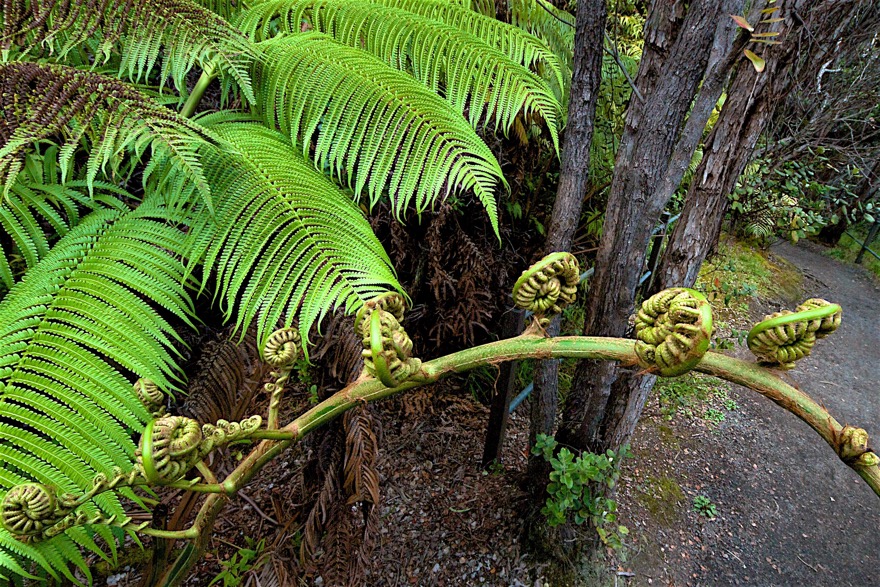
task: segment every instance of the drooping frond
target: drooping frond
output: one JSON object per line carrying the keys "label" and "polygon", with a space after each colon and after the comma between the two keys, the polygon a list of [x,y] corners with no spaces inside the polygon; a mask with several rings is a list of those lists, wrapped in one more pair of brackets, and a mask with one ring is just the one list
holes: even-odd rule
{"label": "drooping frond", "polygon": [[22,171],[13,185],[7,198],[0,202],[0,225],[15,248],[8,252],[0,243],[0,280],[9,289],[15,280],[14,255],[22,260],[26,268],[31,268],[48,253],[51,243],[55,237],[63,237],[70,228],[78,224],[82,210],[89,210],[106,207],[122,210],[127,209],[119,197],[133,199],[126,191],[106,182],[96,181],[90,197],[85,181],[60,182],[60,171],[57,164],[57,147],[52,145],[42,154],[34,153],[28,154]]}
{"label": "drooping frond", "polygon": [[571,14],[555,7],[548,0],[508,0],[507,4],[510,12],[511,23],[531,33],[544,41],[565,68],[566,74],[570,77],[572,69],[575,28],[575,17]]}
{"label": "drooping frond", "polygon": [[497,182],[504,182],[501,169],[490,150],[463,118],[438,96],[407,75],[390,68],[366,52],[339,44],[322,34],[312,32],[278,37],[258,45],[264,52],[265,63],[259,66],[255,79],[259,81],[258,107],[267,124],[278,128],[307,154],[313,149],[315,163],[347,183],[358,197],[366,191],[372,206],[387,189],[396,216],[400,217],[412,200],[418,213],[424,210],[442,194],[473,190],[486,209],[497,234],[497,211],[494,193]]}
{"label": "drooping frond", "polygon": [[0,182],[4,183],[4,197],[8,196],[24,163],[25,156],[37,142],[46,139],[59,139],[64,142],[60,152],[60,163],[63,171],[80,145],[87,144],[90,148],[85,177],[87,186],[93,190],[98,172],[112,171],[119,162],[121,153],[128,151],[139,158],[148,146],[152,146],[153,158],[144,173],[144,181],[148,179],[156,160],[169,163],[171,191],[181,191],[184,183],[190,182],[210,201],[210,194],[197,154],[199,147],[212,139],[209,132],[179,116],[130,86],[113,78],[64,66],[21,62],[0,64]]}
{"label": "drooping frond", "polygon": [[508,132],[519,112],[539,114],[546,122],[558,151],[558,127],[561,117],[561,107],[544,81],[529,70],[467,31],[401,9],[355,0],[269,0],[258,4],[243,14],[239,27],[248,35],[261,40],[276,31],[291,33],[300,32],[305,22],[311,29],[331,35],[339,42],[371,53],[395,68],[407,72],[436,92],[442,94],[458,112],[467,115],[472,126],[476,126],[483,118]]}
{"label": "drooping frond", "polygon": [[[129,471],[134,458],[133,432],[139,432],[149,415],[132,390],[131,379],[138,376],[152,379],[168,390],[180,377],[171,345],[178,337],[156,308],[188,322],[192,304],[182,286],[183,264],[172,252],[182,249],[183,233],[163,222],[164,212],[145,203],[132,213],[107,210],[93,212],[54,246],[51,252],[10,291],[0,305],[0,494],[16,484],[29,481],[55,485],[63,491],[81,494],[89,489],[95,473],[111,474],[114,466]],[[0,575],[16,571],[7,559],[16,555],[39,562],[50,574],[67,573],[66,565],[72,561],[89,573],[74,542],[95,549],[87,528],[74,528],[51,540],[29,546],[14,540],[6,530],[0,530]],[[123,515],[122,507],[113,493],[104,493],[83,507],[85,512]],[[115,540],[107,527],[92,527],[111,544]]]}
{"label": "drooping frond", "polygon": [[254,101],[249,72],[254,53],[251,45],[239,32],[220,16],[190,0],[96,0],[81,2],[66,0],[4,0],[4,16],[0,48],[7,51],[12,42],[32,49],[48,43],[62,58],[67,52],[80,47],[93,37],[99,41],[97,62],[106,61],[115,53],[120,57],[120,73],[133,81],[144,81],[162,57],[160,79],[164,81],[170,76],[179,92],[186,92],[185,76],[196,63],[203,68],[216,68],[234,79],[246,98]]}
{"label": "drooping frond", "polygon": [[469,32],[502,51],[515,61],[527,67],[536,69],[538,73],[546,75],[551,81],[551,85],[560,101],[564,100],[563,92],[567,85],[568,81],[564,66],[542,40],[519,28],[496,19],[443,0],[367,0],[374,3],[400,8],[447,24]]}
{"label": "drooping frond", "polygon": [[259,348],[281,318],[288,327],[296,317],[304,341],[313,323],[334,307],[342,307],[349,313],[360,308],[364,301],[390,290],[400,290],[389,260],[360,209],[338,188],[295,150],[284,136],[257,123],[225,123],[217,127],[218,134],[235,146],[241,154],[216,152],[211,155],[208,177],[215,199],[216,214],[212,218],[202,213],[191,227],[187,251],[191,264],[202,263],[216,274],[222,305],[227,314],[237,311],[236,324],[245,327],[257,316]]}

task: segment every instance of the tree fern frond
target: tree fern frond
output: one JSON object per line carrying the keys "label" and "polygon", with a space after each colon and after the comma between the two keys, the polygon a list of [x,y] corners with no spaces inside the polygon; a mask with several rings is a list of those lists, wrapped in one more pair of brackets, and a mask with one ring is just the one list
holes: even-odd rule
{"label": "tree fern frond", "polygon": [[[163,210],[146,203],[134,211],[100,210],[92,213],[71,229],[0,303],[0,495],[23,480],[50,483],[65,491],[80,493],[87,491],[96,472],[111,475],[113,467],[130,468],[134,458],[132,431],[140,431],[149,415],[133,391],[129,380],[135,376],[151,378],[169,390],[180,377],[172,344],[179,339],[167,321],[154,308],[161,307],[188,322],[192,311],[191,302],[182,287],[183,265],[173,252],[182,250],[184,233],[165,224]],[[51,574],[72,577],[66,567],[70,563],[85,567],[77,545],[92,547],[95,542],[78,528],[63,536],[27,547],[0,529],[0,574],[17,571],[6,557],[36,562]],[[86,511],[120,515],[124,513],[115,495],[107,492],[83,507]],[[104,529],[104,538],[113,537]]]}
{"label": "tree fern frond", "polygon": [[216,198],[216,213],[213,218],[201,214],[190,228],[188,254],[191,264],[202,262],[217,274],[219,296],[227,313],[237,310],[237,327],[246,327],[258,316],[258,348],[281,318],[288,327],[296,316],[303,339],[307,340],[310,328],[331,308],[342,307],[348,312],[356,311],[365,301],[389,290],[401,291],[388,258],[360,209],[340,190],[292,148],[285,136],[257,124],[227,123],[217,127],[218,134],[235,146],[242,155],[217,152],[211,157],[208,178]]}
{"label": "tree fern frond", "polygon": [[313,147],[315,162],[348,184],[359,197],[365,190],[373,206],[385,190],[390,195],[395,215],[399,218],[413,199],[417,212],[423,211],[443,193],[473,190],[486,209],[497,235],[497,210],[494,193],[496,183],[504,181],[500,167],[491,152],[465,120],[442,99],[408,76],[390,68],[376,58],[360,50],[344,46],[319,33],[312,32],[280,37],[259,44],[265,55],[265,61],[255,76],[261,89],[258,104],[260,112],[269,126],[276,126],[307,154]]}
{"label": "tree fern frond", "polygon": [[38,261],[48,253],[50,244],[56,237],[62,237],[79,222],[81,209],[88,210],[106,207],[122,211],[129,209],[120,198],[134,199],[132,195],[124,190],[106,182],[97,181],[93,183],[92,196],[88,196],[88,188],[85,181],[60,182],[60,171],[57,165],[57,149],[54,145],[45,150],[45,155],[33,153],[27,155],[25,164],[7,198],[0,203],[0,225],[11,241],[16,250],[12,251],[0,250],[0,277],[7,288],[13,285],[14,279],[11,263],[11,254],[15,252],[22,257],[27,268],[35,266]]}
{"label": "tree fern frond", "polygon": [[575,19],[574,15],[559,9],[546,0],[507,0],[512,24],[529,32],[544,41],[565,68],[565,73],[570,77],[573,64],[573,54],[575,30]]}
{"label": "tree fern frond", "polygon": [[[4,183],[4,197],[8,196],[24,163],[25,156],[39,140],[61,137],[65,141],[60,152],[61,169],[66,169],[78,145],[85,141],[91,145],[85,182],[92,191],[98,173],[118,164],[120,154],[127,150],[139,157],[149,145],[153,148],[153,156],[166,157],[172,170],[193,183],[209,203],[210,191],[204,179],[197,153],[200,146],[213,139],[208,131],[183,118],[116,79],[64,66],[21,62],[0,64],[0,148],[0,182]],[[149,166],[144,178],[148,179]]]}
{"label": "tree fern frond", "polygon": [[367,0],[371,2],[398,8],[440,21],[475,35],[491,46],[496,47],[515,61],[529,68],[535,68],[548,76],[560,102],[565,101],[564,90],[567,86],[570,73],[566,73],[565,67],[541,39],[515,26],[503,22],[493,17],[483,15],[456,4],[438,0]]}
{"label": "tree fern frond", "polygon": [[378,57],[394,68],[407,72],[437,93],[441,93],[459,113],[467,113],[471,126],[476,126],[484,117],[508,133],[518,112],[538,113],[546,122],[558,152],[558,127],[561,117],[561,106],[545,83],[538,76],[470,33],[434,20],[396,8],[355,0],[269,0],[258,4],[241,15],[240,29],[253,38],[275,30],[290,33],[300,32],[304,22],[314,30],[333,36],[338,42],[364,50]]}
{"label": "tree fern frond", "polygon": [[[160,80],[171,78],[179,92],[186,93],[185,75],[198,63],[202,68],[217,68],[235,80],[247,100],[254,101],[249,74],[254,52],[250,43],[221,16],[191,0],[159,0],[152,2],[132,0],[97,0],[88,2],[19,0],[5,0],[6,15],[0,40],[2,49],[7,51],[12,43],[24,45],[26,49],[48,44],[62,57],[72,50],[78,49],[93,36],[100,40],[98,51],[104,57],[96,56],[96,62],[106,62],[112,54],[120,54],[119,72],[133,81],[145,80],[162,56]],[[213,3],[221,7],[224,0]]]}

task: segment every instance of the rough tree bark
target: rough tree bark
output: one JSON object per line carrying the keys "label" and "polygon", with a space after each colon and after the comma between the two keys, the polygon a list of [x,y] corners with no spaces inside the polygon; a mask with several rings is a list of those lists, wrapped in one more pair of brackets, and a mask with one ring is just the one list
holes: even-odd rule
{"label": "rough tree bark", "polygon": [[689,286],[694,283],[701,264],[717,243],[728,204],[728,196],[751,158],[758,140],[772,117],[774,108],[789,92],[797,75],[794,69],[809,72],[815,72],[847,37],[847,31],[877,23],[877,8],[871,9],[868,1],[841,2],[832,0],[815,3],[808,0],[788,0],[780,3],[782,10],[781,45],[767,47],[763,55],[768,64],[765,71],[758,74],[745,60],[739,64],[728,93],[728,98],[704,149],[704,157],[689,188],[682,214],[672,233],[658,271],[656,290],[674,286]]}
{"label": "rough tree bark", "polygon": [[[697,144],[732,63],[728,56],[733,44],[734,26],[728,14],[741,12],[743,2],[735,0],[698,0],[691,2],[654,0],[645,27],[645,45],[636,84],[646,101],[633,100],[627,112],[626,125],[617,156],[615,170],[596,267],[587,301],[586,334],[620,336],[626,332],[651,233]],[[628,384],[611,388],[619,372],[614,365],[585,361],[578,365],[557,438],[562,443],[583,449],[616,448],[632,431],[628,423],[639,414],[641,405],[631,405]]]}
{"label": "rough tree bark", "polygon": [[[548,230],[546,252],[569,251],[578,222],[588,182],[590,153],[597,99],[601,80],[603,41],[607,9],[605,0],[582,0],[577,7],[573,71],[568,112],[568,120],[563,143],[560,179]],[[557,389],[558,361],[543,361],[536,370],[531,405],[530,446],[534,445],[538,434],[552,434],[557,410]],[[545,477],[540,475],[541,461],[533,457],[530,461],[531,478],[537,480]],[[547,330],[549,336],[558,336],[561,322],[557,318],[552,321]]]}

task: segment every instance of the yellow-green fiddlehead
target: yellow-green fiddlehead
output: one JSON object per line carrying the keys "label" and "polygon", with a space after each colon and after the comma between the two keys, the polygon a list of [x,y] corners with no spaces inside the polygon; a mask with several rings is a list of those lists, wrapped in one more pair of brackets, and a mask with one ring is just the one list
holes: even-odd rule
{"label": "yellow-green fiddlehead", "polygon": [[880,464],[880,458],[868,445],[868,433],[863,429],[847,425],[843,427],[839,434],[836,438],[837,442],[837,451],[840,458],[848,465],[854,468],[865,468],[874,466]]}
{"label": "yellow-green fiddlehead", "polygon": [[513,296],[515,304],[520,308],[532,312],[542,326],[550,321],[548,316],[561,313],[565,307],[575,301],[580,278],[580,272],[578,262],[572,254],[565,252],[559,252],[548,255],[524,271],[514,285]]}
{"label": "yellow-green fiddlehead", "polygon": [[0,518],[5,529],[17,536],[39,536],[63,519],[71,510],[63,496],[59,496],[55,487],[37,483],[24,483],[11,488],[0,505]]}
{"label": "yellow-green fiddlehead", "polygon": [[165,414],[165,395],[152,380],[145,378],[140,378],[134,385],[134,390],[136,395],[141,402],[154,417],[159,417]]}
{"label": "yellow-green fiddlehead", "polygon": [[842,313],[840,306],[814,297],[797,306],[796,312],[786,311],[777,312],[767,316],[750,330],[747,339],[748,346],[761,363],[787,370],[795,367],[795,362],[809,355],[816,341],[834,332],[840,325]]}
{"label": "yellow-green fiddlehead", "polygon": [[695,290],[684,288],[671,288],[658,293],[643,302],[635,320],[637,342],[635,348],[641,366],[664,377],[676,377],[693,369],[708,350],[712,332],[711,306],[704,296]]}
{"label": "yellow-green fiddlehead", "polygon": [[366,303],[355,318],[355,330],[362,337],[364,348],[363,353],[365,370],[367,374],[378,379],[387,387],[396,387],[419,371],[422,362],[417,358],[412,357],[412,341],[400,324],[403,314],[404,304],[402,296],[391,292]]}
{"label": "yellow-green fiddlehead", "polygon": [[169,484],[179,480],[201,459],[200,446],[203,438],[201,428],[196,420],[180,416],[167,416],[162,418],[151,420],[147,425],[141,437],[141,443],[136,453],[137,465],[143,476],[150,484],[157,485]]}
{"label": "yellow-green fiddlehead", "polygon": [[283,391],[295,362],[299,356],[301,348],[301,336],[297,328],[283,328],[273,332],[266,341],[261,352],[261,359],[274,368],[270,375],[273,380],[265,384],[264,388],[270,395],[270,399],[267,423],[267,429],[276,429],[278,425],[278,417]]}

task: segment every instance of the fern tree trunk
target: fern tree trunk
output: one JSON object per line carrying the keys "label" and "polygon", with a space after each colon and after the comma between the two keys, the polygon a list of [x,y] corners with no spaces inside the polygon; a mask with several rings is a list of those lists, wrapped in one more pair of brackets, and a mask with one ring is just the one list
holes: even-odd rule
{"label": "fern tree trunk", "polygon": [[[603,38],[607,13],[606,0],[583,0],[578,4],[574,50],[573,76],[569,100],[568,119],[563,144],[560,178],[546,240],[546,253],[570,250],[587,188],[590,162],[590,153],[597,99],[601,81]],[[552,434],[557,411],[558,373],[558,361],[543,361],[535,372],[534,390],[531,402],[530,446],[534,446],[538,434]],[[530,476],[538,493],[544,491],[548,463],[540,457],[532,456],[529,463]],[[560,331],[560,317],[555,317],[547,329],[549,336],[557,336]]]}
{"label": "fern tree trunk", "polygon": [[866,26],[868,21],[876,23],[876,8],[871,12],[867,2],[840,3],[829,0],[815,4],[806,0],[789,0],[782,3],[782,45],[768,47],[763,56],[767,62],[765,72],[757,73],[746,61],[740,62],[728,93],[729,97],[706,144],[704,157],[689,188],[682,214],[672,233],[660,265],[655,283],[657,291],[666,287],[692,285],[704,259],[716,246],[729,202],[728,197],[751,158],[758,140],[771,121],[775,105],[784,100],[797,79],[815,79],[814,73],[839,50],[838,42],[844,42],[850,31]]}
{"label": "fern tree trunk", "polygon": [[[594,275],[587,301],[586,334],[619,336],[626,332],[651,233],[693,153],[732,62],[728,57],[736,31],[728,14],[741,12],[743,3],[736,0],[707,0],[666,2],[657,0],[652,4],[645,28],[645,44],[636,84],[645,100],[633,99],[627,112],[626,125],[617,156],[614,176]],[[562,443],[581,449],[601,449],[618,446],[630,436],[643,404],[644,390],[652,381],[641,382],[640,386],[627,377],[611,388],[618,376],[617,366],[583,360],[577,368],[557,438]],[[634,386],[639,387],[639,393],[632,393]]]}

